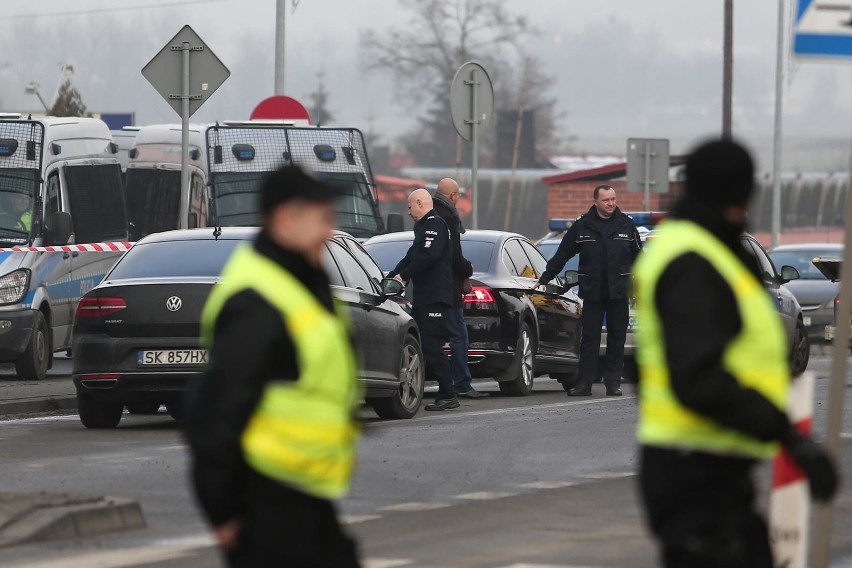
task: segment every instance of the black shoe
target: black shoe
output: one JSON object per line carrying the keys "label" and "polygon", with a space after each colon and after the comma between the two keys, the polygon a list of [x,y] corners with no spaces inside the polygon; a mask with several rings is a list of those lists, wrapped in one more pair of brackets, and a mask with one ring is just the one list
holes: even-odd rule
{"label": "black shoe", "polygon": [[457,396],[466,398],[475,399],[480,399],[489,397],[490,393],[478,391],[472,388],[467,391],[459,393],[457,393]]}
{"label": "black shoe", "polygon": [[436,400],[433,402],[425,406],[425,411],[440,411],[457,408],[460,406],[458,399],[455,397],[451,398],[448,398]]}
{"label": "black shoe", "polygon": [[607,388],[606,391],[606,396],[622,396],[622,393],[623,394],[621,389],[617,387],[613,388]]}
{"label": "black shoe", "polygon": [[586,386],[580,385],[581,386],[576,386],[567,391],[567,396],[591,396],[592,394],[590,386]]}

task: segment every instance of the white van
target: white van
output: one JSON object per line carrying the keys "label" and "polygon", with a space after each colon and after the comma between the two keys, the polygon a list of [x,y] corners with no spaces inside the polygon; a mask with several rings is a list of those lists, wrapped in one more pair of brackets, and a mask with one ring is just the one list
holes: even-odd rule
{"label": "white van", "polygon": [[[159,124],[138,127],[133,145],[128,155],[129,159],[125,178],[124,191],[127,208],[128,228],[131,240],[137,240],[148,234],[180,228],[181,149],[182,139],[182,129],[180,124]],[[210,221],[210,200],[204,137],[205,125],[189,124],[189,154],[190,188],[188,228],[207,227]]]}
{"label": "white van", "polygon": [[[0,114],[0,362],[15,362],[19,379],[43,379],[52,364],[52,353],[70,348],[71,325],[79,298],[97,284],[122,253],[123,246],[106,247],[110,252],[90,252],[78,245],[127,240],[127,227],[121,183],[121,168],[115,156],[118,150],[105,123],[99,119],[46,117],[36,120],[23,118],[19,115]],[[62,252],[49,252],[42,248],[52,246],[66,246]],[[9,251],[18,246],[22,251]]]}
{"label": "white van", "polygon": [[[386,225],[379,214],[377,195],[362,134],[356,129],[301,126],[280,122],[248,121],[244,122],[230,121],[214,125],[189,124],[189,152],[190,186],[188,227],[221,226],[258,226],[262,223],[259,197],[262,181],[268,173],[288,163],[302,166],[323,178],[346,184],[349,188],[348,195],[338,202],[337,220],[340,228],[361,239],[386,232],[402,230],[402,217],[398,214],[390,214]],[[130,235],[134,241],[150,233],[180,228],[181,124],[140,126],[129,159],[124,187]]]}

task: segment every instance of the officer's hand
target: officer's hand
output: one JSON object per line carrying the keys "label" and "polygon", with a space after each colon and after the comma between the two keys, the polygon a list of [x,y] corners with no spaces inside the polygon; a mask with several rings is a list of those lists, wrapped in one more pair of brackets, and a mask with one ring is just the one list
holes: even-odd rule
{"label": "officer's hand", "polygon": [[792,458],[804,471],[809,482],[810,492],[813,499],[819,501],[826,501],[831,499],[837,490],[838,478],[836,467],[829,456],[821,446],[808,437],[795,433],[785,444],[785,448]]}
{"label": "officer's hand", "polygon": [[398,274],[392,278],[404,284],[402,277]]}
{"label": "officer's hand", "polygon": [[545,291],[546,289],[546,285],[542,283],[538,282],[530,289],[537,291]]}

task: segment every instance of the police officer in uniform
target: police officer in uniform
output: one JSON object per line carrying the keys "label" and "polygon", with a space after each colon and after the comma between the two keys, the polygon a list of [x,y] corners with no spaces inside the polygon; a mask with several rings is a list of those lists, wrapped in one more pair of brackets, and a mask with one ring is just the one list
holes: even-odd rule
{"label": "police officer in uniform", "polygon": [[420,188],[410,194],[408,200],[409,215],[415,220],[414,240],[406,255],[388,275],[402,282],[410,280],[413,284],[413,315],[421,333],[421,341],[425,362],[426,379],[438,381],[438,390],[435,401],[425,406],[426,411],[440,411],[460,407],[455,393],[448,359],[443,350],[444,344],[448,341],[447,314],[453,305],[452,255],[449,229],[445,221],[433,211],[433,198],[426,189]]}
{"label": "police officer in uniform", "polygon": [[782,445],[808,476],[813,497],[828,500],[836,489],[836,473],[830,460],[817,444],[794,430],[785,414],[790,376],[785,333],[775,306],[764,288],[753,259],[741,245],[740,236],[745,227],[754,174],[752,159],[744,148],[733,141],[719,140],[703,144],[690,154],[686,166],[686,192],[668,220],[659,225],[653,242],[638,260],[634,270],[639,323],[637,359],[640,373],[638,439],[641,445],[640,485],[648,522],[661,547],[665,567],[772,568],[766,523],[754,508],[754,488],[750,475],[758,460],[772,458]]}
{"label": "police officer in uniform", "polygon": [[333,226],[332,200],[343,194],[343,189],[319,182],[296,167],[286,167],[267,177],[261,190],[264,225],[255,242],[234,251],[204,308],[201,325],[202,342],[210,349],[211,366],[190,391],[185,428],[192,455],[192,479],[198,500],[231,567],[359,567],[355,544],[340,528],[332,500],[346,494],[355,462],[355,445],[359,430],[354,417],[361,397],[356,379],[356,365],[345,314],[335,305],[320,258]]}
{"label": "police officer in uniform", "polygon": [[641,248],[641,240],[632,219],[620,211],[616,204],[616,191],[608,185],[598,185],[593,192],[594,203],[588,212],[578,218],[565,233],[557,251],[549,261],[536,287],[541,288],[560,273],[567,261],[579,253],[579,296],[583,299],[581,343],[579,369],[576,385],[568,390],[568,396],[589,396],[596,374],[602,327],[605,317],[607,328],[607,344],[602,372],[607,396],[621,396],[620,382],[623,370],[624,348],[629,320],[629,302],[631,291],[631,267]]}

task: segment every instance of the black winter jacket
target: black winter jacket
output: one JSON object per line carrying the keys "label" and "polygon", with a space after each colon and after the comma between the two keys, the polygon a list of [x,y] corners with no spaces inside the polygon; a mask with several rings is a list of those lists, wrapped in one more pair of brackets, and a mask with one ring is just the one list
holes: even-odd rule
{"label": "black winter jacket", "polygon": [[433,211],[446,221],[450,234],[450,245],[453,255],[452,271],[453,291],[453,307],[458,308],[463,307],[463,282],[465,278],[469,278],[473,273],[472,263],[463,257],[460,241],[460,235],[464,230],[457,212],[453,203],[440,194],[435,194]]}
{"label": "black winter jacket", "polygon": [[399,274],[404,281],[411,281],[413,285],[413,306],[423,306],[433,304],[441,304],[449,307],[453,306],[452,277],[452,251],[450,247],[450,238],[449,229],[443,219],[432,210],[414,224],[414,240],[406,255],[388,275],[389,278]]}
{"label": "black winter jacket", "polygon": [[554,278],[562,269],[567,261],[575,255],[580,254],[578,271],[579,285],[579,295],[582,299],[593,301],[628,298],[630,293],[632,265],[641,248],[641,240],[632,219],[616,208],[611,219],[604,221],[599,217],[593,205],[588,212],[577,219],[564,235],[557,251],[547,264],[546,269],[538,281],[544,285]]}

